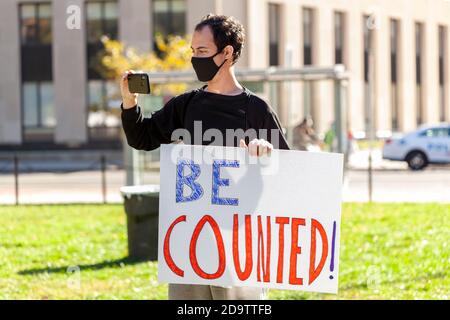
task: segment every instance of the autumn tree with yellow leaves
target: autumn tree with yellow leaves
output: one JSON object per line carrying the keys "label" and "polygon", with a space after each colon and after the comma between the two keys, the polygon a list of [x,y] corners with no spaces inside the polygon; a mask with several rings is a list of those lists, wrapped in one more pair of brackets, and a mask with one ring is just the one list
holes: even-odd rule
{"label": "autumn tree with yellow leaves", "polygon": [[[183,37],[170,35],[165,38],[159,33],[155,37],[158,52],[142,53],[132,47],[125,46],[122,42],[115,40],[111,40],[106,37],[102,38],[104,48],[99,54],[95,64],[96,68],[104,78],[111,79],[118,79],[127,70],[141,70],[149,73],[151,82],[151,72],[175,71],[186,70],[190,68],[191,48],[190,50],[189,34]],[[151,89],[153,95],[176,95],[186,91],[187,85],[182,83],[178,84],[170,84],[160,85],[151,83]]]}

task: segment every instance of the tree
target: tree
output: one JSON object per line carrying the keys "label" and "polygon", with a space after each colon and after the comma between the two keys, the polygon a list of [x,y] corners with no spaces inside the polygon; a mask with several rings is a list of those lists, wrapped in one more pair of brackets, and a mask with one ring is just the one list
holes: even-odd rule
{"label": "tree", "polygon": [[[158,52],[154,52],[144,53],[140,52],[133,47],[128,47],[119,41],[110,39],[106,37],[102,38],[104,48],[97,57],[96,67],[102,76],[109,79],[118,79],[127,70],[142,70],[150,73],[150,83],[151,81],[151,71],[157,71],[159,72],[164,71],[187,70],[190,66],[190,61],[191,53],[188,34],[184,37],[178,36],[169,36],[165,39],[160,33],[155,36]],[[180,83],[178,84],[169,84],[165,85],[151,84],[151,90],[154,95],[175,95],[186,91],[187,84]]]}

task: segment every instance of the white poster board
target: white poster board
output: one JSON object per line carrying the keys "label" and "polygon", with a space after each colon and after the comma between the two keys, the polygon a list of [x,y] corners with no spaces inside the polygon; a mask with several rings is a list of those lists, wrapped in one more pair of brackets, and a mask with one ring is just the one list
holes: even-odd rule
{"label": "white poster board", "polygon": [[250,157],[244,148],[180,145],[161,145],[161,177],[159,215],[159,234],[158,281],[165,283],[173,283],[260,287],[333,293],[337,293],[338,283],[343,158],[342,154],[280,150],[274,150],[270,156]]}

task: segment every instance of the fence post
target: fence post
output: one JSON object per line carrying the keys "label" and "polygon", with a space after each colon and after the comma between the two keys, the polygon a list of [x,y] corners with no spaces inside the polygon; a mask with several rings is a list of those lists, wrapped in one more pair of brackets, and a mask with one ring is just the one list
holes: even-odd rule
{"label": "fence post", "polygon": [[102,191],[103,203],[106,204],[107,202],[107,198],[106,179],[106,160],[105,155],[101,155],[101,167],[102,185]]}
{"label": "fence post", "polygon": [[19,176],[18,177],[19,172],[18,163],[19,161],[17,155],[14,155],[13,164],[14,162],[14,172],[15,190],[15,204],[18,205],[19,205],[19,180],[18,182]]}

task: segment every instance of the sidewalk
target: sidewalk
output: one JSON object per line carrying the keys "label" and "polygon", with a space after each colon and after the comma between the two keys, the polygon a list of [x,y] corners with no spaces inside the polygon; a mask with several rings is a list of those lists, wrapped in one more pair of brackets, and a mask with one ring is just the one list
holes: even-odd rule
{"label": "sidewalk", "polygon": [[[92,202],[101,203],[103,200],[101,171],[91,166],[98,166],[98,162],[89,164],[81,159],[76,159],[77,166],[74,170],[66,171],[69,164],[56,164],[44,159],[30,167],[38,169],[66,169],[46,172],[20,172],[19,179],[19,203],[85,203]],[[383,160],[381,156],[381,150],[373,150],[373,200],[381,202],[429,202],[450,203],[450,166],[431,166],[422,171],[414,172],[408,169],[406,163]],[[343,188],[343,201],[363,202],[368,200],[368,150],[361,150],[351,155],[349,159],[349,166],[346,172]],[[119,190],[125,183],[125,171],[119,166],[108,166],[106,173],[106,199],[108,203],[121,203],[123,200]],[[14,204],[15,199],[14,176],[10,170],[4,170],[0,177],[0,204]],[[159,162],[153,162],[154,167],[146,168],[141,184],[159,184]],[[23,169],[30,169],[27,162],[23,161]],[[90,166],[90,170],[85,169]]]}

